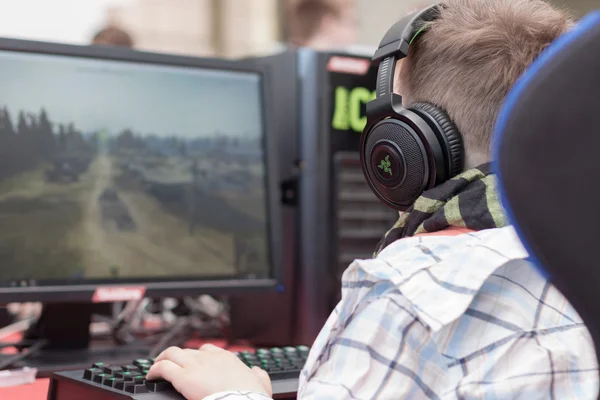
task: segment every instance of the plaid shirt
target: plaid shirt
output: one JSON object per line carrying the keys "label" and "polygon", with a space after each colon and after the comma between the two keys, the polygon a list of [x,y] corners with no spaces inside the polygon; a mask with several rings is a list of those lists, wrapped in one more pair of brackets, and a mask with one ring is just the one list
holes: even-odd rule
{"label": "plaid shirt", "polygon": [[[599,386],[598,371],[593,342],[580,317],[568,302],[527,259],[527,255],[511,226],[450,237],[436,236],[414,237],[396,241],[383,250],[376,259],[354,261],[343,276],[343,297],[316,340],[300,378],[299,399],[582,399],[596,400]],[[249,393],[224,392],[207,398],[211,400],[265,400],[267,396]]]}

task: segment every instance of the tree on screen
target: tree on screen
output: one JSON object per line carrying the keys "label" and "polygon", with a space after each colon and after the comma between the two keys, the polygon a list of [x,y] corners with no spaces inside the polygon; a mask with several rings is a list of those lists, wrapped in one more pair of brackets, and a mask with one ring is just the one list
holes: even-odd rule
{"label": "tree on screen", "polygon": [[77,129],[73,123],[64,124],[60,123],[53,123],[52,118],[44,107],[34,113],[28,110],[15,110],[11,113],[7,106],[0,107],[0,179],[5,179],[23,171],[41,167],[57,157],[65,156],[68,151],[90,158],[94,147],[84,139],[83,135]]}

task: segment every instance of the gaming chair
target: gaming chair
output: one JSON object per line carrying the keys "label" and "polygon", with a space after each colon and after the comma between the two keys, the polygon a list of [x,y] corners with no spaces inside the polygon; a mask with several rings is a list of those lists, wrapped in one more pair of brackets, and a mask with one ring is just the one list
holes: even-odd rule
{"label": "gaming chair", "polygon": [[600,266],[598,253],[600,237],[600,186],[600,145],[600,10],[585,16],[569,33],[562,36],[545,51],[527,71],[509,94],[499,115],[494,138],[493,149],[502,201],[519,236],[535,263],[570,301],[584,320],[593,338],[596,348],[600,350]]}

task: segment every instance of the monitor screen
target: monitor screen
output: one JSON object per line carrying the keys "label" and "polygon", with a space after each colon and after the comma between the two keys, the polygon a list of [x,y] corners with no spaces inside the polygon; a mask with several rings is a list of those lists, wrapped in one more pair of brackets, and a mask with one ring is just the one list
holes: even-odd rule
{"label": "monitor screen", "polygon": [[0,287],[59,285],[83,283],[269,278],[272,274],[268,249],[269,240],[261,74],[244,71],[233,71],[0,50]]}

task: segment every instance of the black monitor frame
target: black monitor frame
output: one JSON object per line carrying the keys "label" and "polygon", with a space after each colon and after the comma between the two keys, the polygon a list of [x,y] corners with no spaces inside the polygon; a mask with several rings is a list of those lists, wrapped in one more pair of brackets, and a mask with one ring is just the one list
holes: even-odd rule
{"label": "black monitor frame", "polygon": [[[274,134],[273,119],[270,114],[272,100],[268,95],[271,91],[267,68],[250,62],[203,58],[138,51],[125,48],[102,46],[81,46],[12,39],[0,38],[0,51],[13,51],[27,53],[129,62],[236,72],[246,72],[258,74],[261,80],[261,98],[263,102],[262,120],[266,183],[268,252],[270,264],[270,278],[260,279],[210,279],[201,279],[173,281],[142,280],[118,280],[99,283],[89,283],[46,286],[35,286],[0,288],[0,303],[35,301],[44,302],[90,302],[98,287],[144,287],[146,297],[178,297],[201,294],[229,294],[252,290],[282,290],[283,277],[282,244],[282,208],[280,200],[280,181],[277,155],[278,141]],[[233,117],[236,110],[231,110]]]}

